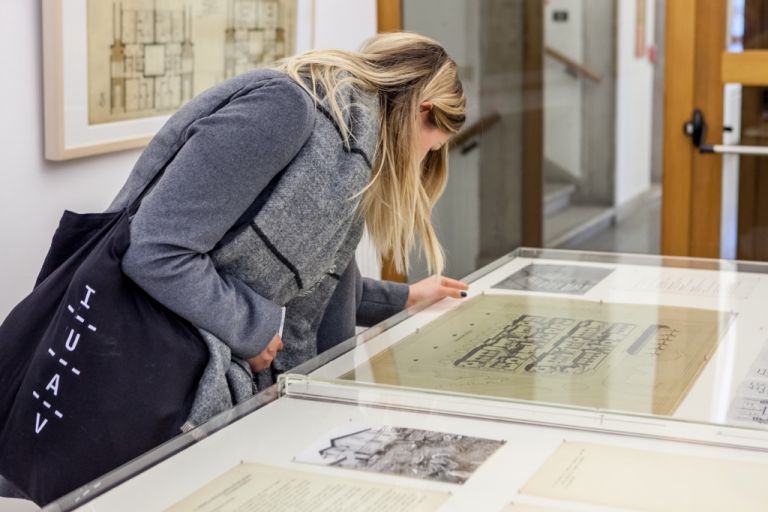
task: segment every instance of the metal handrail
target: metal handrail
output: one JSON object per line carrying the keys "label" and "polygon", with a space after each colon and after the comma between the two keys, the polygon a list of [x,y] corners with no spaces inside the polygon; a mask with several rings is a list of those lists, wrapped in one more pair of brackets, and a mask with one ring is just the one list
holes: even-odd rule
{"label": "metal handrail", "polygon": [[602,80],[601,76],[586,66],[574,60],[550,47],[545,47],[544,51],[545,55],[552,58],[565,65],[569,69],[583,77],[598,83]]}
{"label": "metal handrail", "polygon": [[449,149],[452,150],[459,148],[476,136],[479,135],[500,121],[501,117],[498,112],[494,112],[482,118],[461,131],[451,139]]}

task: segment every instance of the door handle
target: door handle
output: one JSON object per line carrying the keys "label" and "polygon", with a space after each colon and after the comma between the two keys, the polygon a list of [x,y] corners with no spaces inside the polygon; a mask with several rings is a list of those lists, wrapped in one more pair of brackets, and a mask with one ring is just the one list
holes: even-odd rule
{"label": "door handle", "polygon": [[706,135],[707,124],[703,112],[699,109],[695,109],[690,120],[685,123],[683,127],[684,132],[687,136],[691,137],[693,145],[703,154],[711,153],[724,154],[733,154],[751,156],[768,156],[768,146],[727,145],[710,145],[704,143]]}

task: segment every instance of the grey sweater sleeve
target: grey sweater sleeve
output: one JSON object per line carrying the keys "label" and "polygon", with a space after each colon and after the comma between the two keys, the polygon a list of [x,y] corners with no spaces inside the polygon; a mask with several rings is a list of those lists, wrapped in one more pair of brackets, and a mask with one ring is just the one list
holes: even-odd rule
{"label": "grey sweater sleeve", "polygon": [[406,284],[362,278],[362,292],[357,311],[357,325],[364,327],[370,327],[403,310],[408,297],[409,288]]}
{"label": "grey sweater sleeve", "polygon": [[131,242],[123,261],[124,272],[155,299],[196,326],[216,336],[229,346],[233,354],[246,359],[259,354],[279,330],[281,321],[281,308],[259,295],[243,282],[229,275],[219,274],[208,254],[278,172],[288,165],[308,139],[314,126],[314,109],[311,99],[288,77],[265,79],[258,87],[234,98],[216,112],[192,122],[187,131],[188,138],[152,191],[145,197],[131,224]]}

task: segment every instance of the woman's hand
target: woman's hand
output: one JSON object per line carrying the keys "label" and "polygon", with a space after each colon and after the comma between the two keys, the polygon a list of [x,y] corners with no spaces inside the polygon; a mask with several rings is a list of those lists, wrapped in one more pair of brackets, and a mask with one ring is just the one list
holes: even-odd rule
{"label": "woman's hand", "polygon": [[283,350],[283,343],[279,335],[275,335],[266,348],[261,353],[254,357],[249,359],[248,362],[253,372],[257,373],[268,368],[276,356],[278,351]]}
{"label": "woman's hand", "polygon": [[446,297],[461,298],[467,296],[468,285],[462,282],[442,276],[431,276],[409,286],[409,292],[406,307],[412,306],[418,303],[428,301],[433,302]]}

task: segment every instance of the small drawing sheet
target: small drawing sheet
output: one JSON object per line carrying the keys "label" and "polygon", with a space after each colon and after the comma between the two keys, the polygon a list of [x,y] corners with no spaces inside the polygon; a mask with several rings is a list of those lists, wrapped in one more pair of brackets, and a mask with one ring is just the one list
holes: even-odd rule
{"label": "small drawing sheet", "polygon": [[523,494],[556,500],[561,500],[650,512],[720,512],[725,511],[764,512],[768,503],[768,464],[651,451],[604,445],[565,441],[546,461],[520,491]]}

